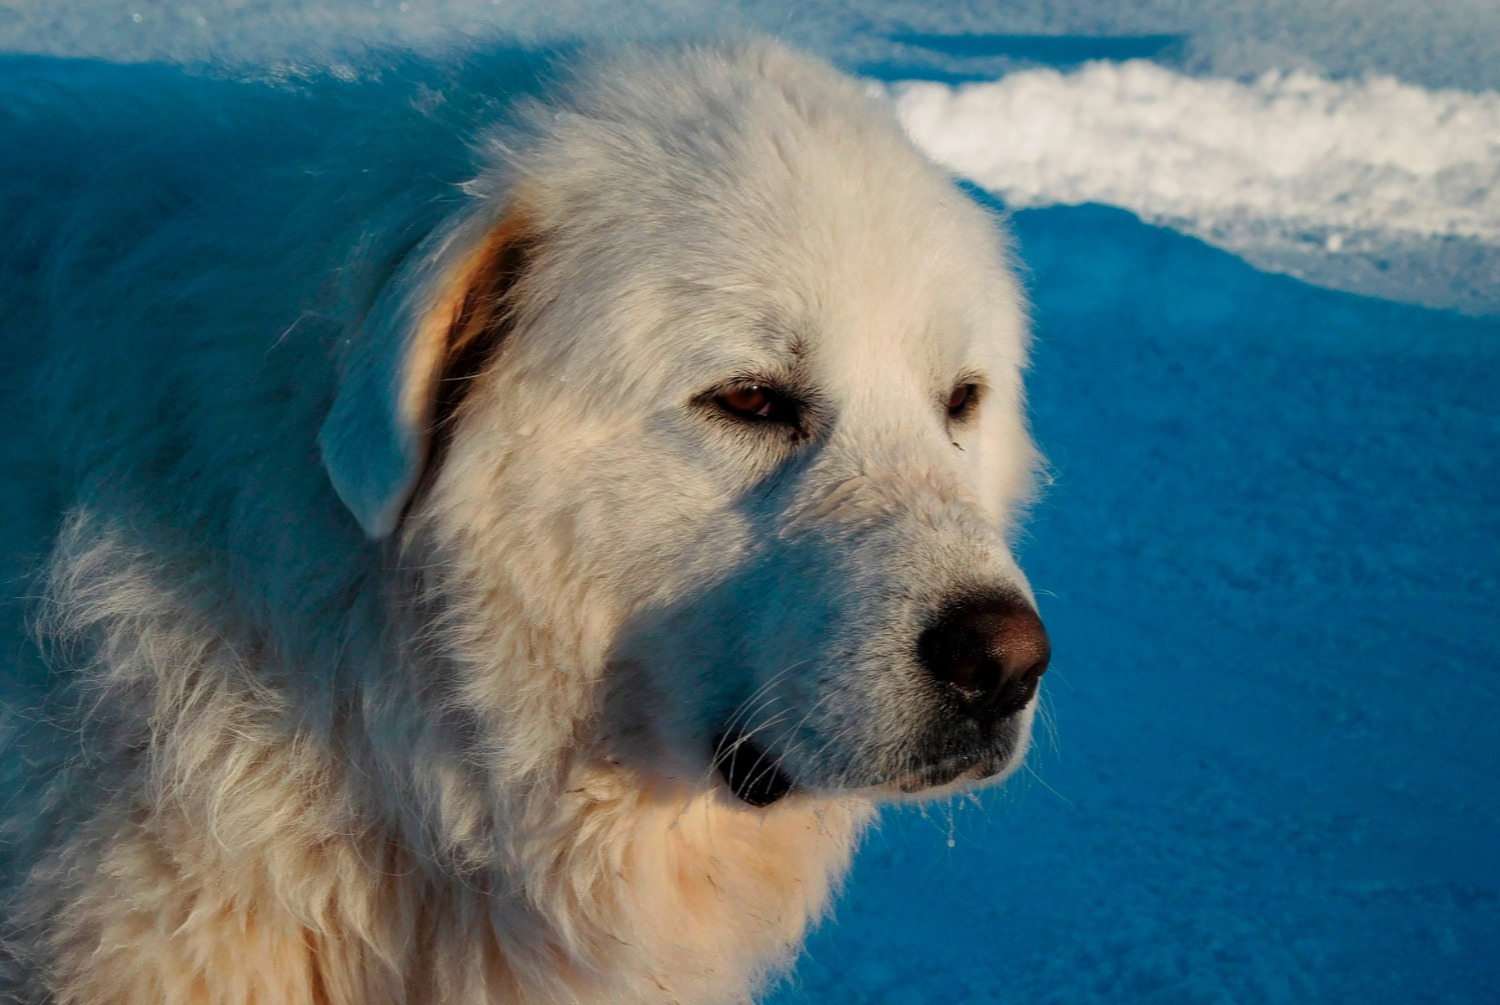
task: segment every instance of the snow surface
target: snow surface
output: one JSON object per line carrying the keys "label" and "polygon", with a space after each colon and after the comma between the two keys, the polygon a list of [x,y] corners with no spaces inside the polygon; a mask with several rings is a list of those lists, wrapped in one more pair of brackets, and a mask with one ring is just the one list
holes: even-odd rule
{"label": "snow surface", "polygon": [[[311,61],[366,44],[446,45],[457,33],[613,37],[751,25],[819,50],[891,86],[911,127],[930,149],[1009,201],[1035,308],[1037,345],[1030,387],[1035,428],[1054,470],[1022,551],[1058,654],[1044,691],[1048,722],[1028,772],[971,802],[890,812],[861,855],[835,921],[820,932],[776,1005],[974,1005],[978,1003],[1495,1003],[1500,993],[1500,763],[1494,754],[1500,698],[1500,319],[1496,319],[1496,92],[1500,90],[1500,4],[1485,0],[1416,4],[1403,0],[1174,0],[976,3],[654,0],[630,6],[577,0],[156,0],[0,0],[0,51],[135,60]],[[1188,234],[1229,246],[1256,263],[1360,290],[1359,297],[1264,272]],[[1462,314],[1391,302],[1395,298],[1462,308]]]}
{"label": "snow surface", "polygon": [[605,38],[746,28],[778,36],[879,76],[994,78],[1019,63],[1146,55],[1196,74],[1247,79],[1269,70],[1304,70],[1335,78],[1384,73],[1426,87],[1500,90],[1500,5],[1491,0],[1073,0],[702,0],[297,0],[0,0],[0,51],[126,59],[268,59],[355,44],[432,46],[465,34],[506,33],[537,41],[582,35]]}
{"label": "snow surface", "polygon": [[[911,134],[941,163],[1001,196],[1013,207],[1097,202],[1128,208],[1144,219],[1202,237],[1264,267],[1310,274],[1330,286],[1481,312],[1500,311],[1500,92],[1429,91],[1386,76],[1336,82],[1304,72],[1268,73],[1251,83],[1186,76],[1144,59],[1122,62],[1094,61],[1069,74],[1048,68],[1016,72],[999,81],[951,86],[930,82],[906,83],[893,88],[900,115]],[[1435,249],[1464,248],[1479,259],[1463,269],[1436,267],[1432,254],[1400,256],[1400,249]],[[1371,263],[1395,258],[1398,268],[1375,269]]]}

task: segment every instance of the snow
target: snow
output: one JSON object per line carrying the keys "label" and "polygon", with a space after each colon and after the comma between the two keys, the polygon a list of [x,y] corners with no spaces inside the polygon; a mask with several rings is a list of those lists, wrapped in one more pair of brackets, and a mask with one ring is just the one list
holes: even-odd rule
{"label": "snow", "polygon": [[750,25],[820,50],[888,86],[918,140],[974,182],[976,199],[1009,204],[1034,306],[1037,347],[1029,387],[1036,432],[1052,463],[1052,484],[1021,547],[1057,652],[1044,692],[1047,723],[1028,772],[973,801],[889,813],[862,853],[840,907],[775,1002],[880,1005],[1359,1002],[1365,1005],[1495,1002],[1500,976],[1500,761],[1493,755],[1500,700],[1500,258],[1500,6],[1490,1],[1087,0],[984,3],[654,0],[636,5],[472,0],[202,0],[197,3],[0,0],[0,51],[123,60],[280,61],[387,43],[437,47],[464,33],[548,40],[580,32],[610,37]]}
{"label": "snow", "polygon": [[[1304,72],[1268,73],[1253,82],[1194,78],[1138,58],[1122,63],[1095,61],[1069,74],[1048,68],[1012,73],[1000,81],[952,86],[930,82],[898,83],[892,91],[907,129],[936,159],[1018,207],[1096,202],[1128,208],[1144,219],[1204,238],[1266,268],[1311,274],[1331,286],[1479,312],[1500,312],[1500,108],[1500,92],[1429,91],[1386,76],[1336,82]],[[1415,254],[1394,269],[1373,269],[1370,262],[1392,259],[1394,249],[1442,248],[1451,244],[1479,250],[1481,262],[1458,273],[1425,267]]]}
{"label": "snow", "polygon": [[605,38],[746,28],[781,37],[882,77],[952,74],[991,79],[1027,60],[1051,61],[1090,51],[1105,59],[1145,54],[1191,73],[1241,79],[1272,70],[1304,70],[1337,79],[1379,73],[1430,88],[1500,89],[1500,7],[1491,0],[1324,0],[1314,3],[1291,0],[1087,0],[1010,0],[1000,3],[971,0],[639,0],[365,0],[0,0],[0,51],[141,60],[153,58],[271,59],[327,47],[397,44],[429,47],[465,35],[509,34],[538,41],[583,35]]}

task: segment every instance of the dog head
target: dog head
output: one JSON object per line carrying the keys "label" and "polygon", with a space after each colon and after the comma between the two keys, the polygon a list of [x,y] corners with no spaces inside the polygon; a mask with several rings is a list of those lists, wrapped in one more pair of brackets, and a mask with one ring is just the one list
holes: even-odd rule
{"label": "dog head", "polygon": [[692,786],[722,782],[742,801],[764,806],[792,792],[905,794],[1005,775],[1023,756],[1049,644],[1006,540],[1037,461],[1023,419],[1021,378],[1027,343],[1020,295],[995,224],[910,146],[886,106],[831,70],[766,44],[630,57],[579,76],[559,102],[532,108],[483,147],[494,163],[468,187],[472,205],[413,254],[367,320],[321,440],[334,486],[369,534],[419,544],[441,601],[437,631],[458,671],[457,699],[476,713],[488,748],[512,776],[558,764],[558,753]]}

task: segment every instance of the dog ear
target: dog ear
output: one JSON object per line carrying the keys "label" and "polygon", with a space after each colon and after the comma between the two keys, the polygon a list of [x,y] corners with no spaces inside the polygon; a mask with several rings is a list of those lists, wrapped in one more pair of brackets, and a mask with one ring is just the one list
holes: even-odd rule
{"label": "dog ear", "polygon": [[524,271],[530,233],[524,213],[513,209],[500,223],[469,221],[432,235],[398,267],[357,332],[345,346],[335,398],[318,436],[322,459],[336,493],[372,539],[381,539],[393,532],[425,473],[443,447],[449,421],[471,383],[498,345],[507,326],[508,294]]}

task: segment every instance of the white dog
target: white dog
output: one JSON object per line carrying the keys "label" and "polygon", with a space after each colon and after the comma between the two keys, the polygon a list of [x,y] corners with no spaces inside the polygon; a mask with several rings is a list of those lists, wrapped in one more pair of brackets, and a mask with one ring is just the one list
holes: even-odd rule
{"label": "white dog", "polygon": [[4,651],[12,682],[10,856],[0,998],[64,1005],[743,1002],[790,959],[827,900],[876,801],[1002,778],[1024,755],[1048,643],[1005,539],[1036,463],[1022,414],[1022,301],[993,221],[908,145],[886,104],[827,67],[767,43],[672,47],[541,65],[503,54],[457,67],[222,82],[172,72],[24,64],[0,78],[0,236],[0,496],[13,599],[1,612],[32,635]]}

